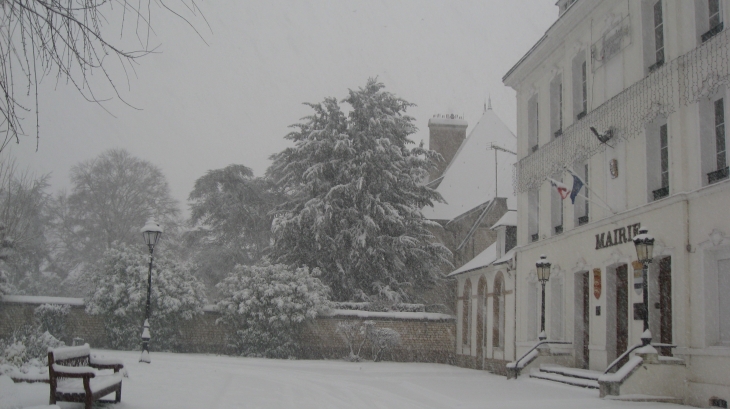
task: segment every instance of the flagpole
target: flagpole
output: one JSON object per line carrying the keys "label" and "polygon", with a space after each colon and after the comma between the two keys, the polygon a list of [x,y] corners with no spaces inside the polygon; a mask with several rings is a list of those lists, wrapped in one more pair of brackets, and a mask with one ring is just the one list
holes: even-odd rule
{"label": "flagpole", "polygon": [[586,196],[579,194],[575,196],[580,196],[589,201],[593,203],[598,205],[603,208],[610,211],[611,213],[616,214],[616,213],[591,187],[570,168],[565,169],[572,175],[579,178],[581,182],[582,182],[586,189],[590,189],[590,193],[591,193],[603,204],[601,205],[587,198]]}

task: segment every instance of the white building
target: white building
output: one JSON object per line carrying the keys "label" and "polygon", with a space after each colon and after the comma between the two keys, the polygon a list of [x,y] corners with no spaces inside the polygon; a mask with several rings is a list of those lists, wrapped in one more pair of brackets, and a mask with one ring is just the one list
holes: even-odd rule
{"label": "white building", "polygon": [[[540,285],[536,278],[535,261],[544,253],[552,263],[552,272],[545,291],[547,340],[567,342],[541,352],[535,363],[561,360],[566,365],[604,372],[616,358],[640,343],[642,294],[632,285],[640,281],[641,271],[632,240],[641,224],[657,239],[649,272],[649,319],[653,342],[677,346],[657,349],[674,357],[657,357],[650,351],[624,364],[625,371],[601,377],[602,394],[651,395],[699,406],[727,407],[730,396],[730,218],[727,211],[730,195],[725,119],[730,117],[728,106],[730,83],[730,34],[722,22],[730,20],[730,0],[559,0],[560,16],[543,37],[502,79],[517,92],[517,174],[515,184],[518,220],[516,278],[517,300],[513,359],[520,358],[536,344],[540,325]],[[574,203],[561,199],[550,178],[572,186],[570,170],[588,183]]]}

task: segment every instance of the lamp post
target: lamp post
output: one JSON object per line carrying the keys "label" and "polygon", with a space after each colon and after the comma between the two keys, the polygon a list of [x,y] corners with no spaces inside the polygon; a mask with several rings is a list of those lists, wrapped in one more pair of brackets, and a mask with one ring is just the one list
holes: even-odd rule
{"label": "lamp post", "polygon": [[648,233],[648,229],[642,226],[639,230],[639,234],[633,238],[636,249],[638,260],[642,265],[642,284],[643,306],[643,327],[644,331],[641,337],[643,345],[647,345],[651,342],[652,336],[649,329],[648,286],[648,265],[652,262],[653,254],[653,247],[655,239]]}
{"label": "lamp post", "polygon": [[546,283],[549,279],[550,275],[551,263],[547,259],[545,255],[541,255],[539,260],[536,262],[537,276],[541,284],[542,288],[541,313],[541,331],[539,335],[539,340],[543,342],[546,338],[545,327],[545,287]]}
{"label": "lamp post", "polygon": [[150,218],[141,230],[145,242],[148,246],[150,255],[149,263],[148,284],[145,314],[145,320],[143,326],[142,337],[142,351],[139,362],[150,363],[149,348],[150,335],[149,328],[150,307],[151,289],[151,277],[153,262],[153,255],[154,247],[163,233],[163,230],[159,224],[152,218]]}

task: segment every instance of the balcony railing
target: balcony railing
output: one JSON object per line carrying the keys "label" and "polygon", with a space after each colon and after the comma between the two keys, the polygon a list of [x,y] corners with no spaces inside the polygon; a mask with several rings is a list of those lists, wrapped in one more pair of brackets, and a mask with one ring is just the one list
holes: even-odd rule
{"label": "balcony railing", "polygon": [[705,42],[719,33],[724,29],[724,24],[725,23],[721,22],[720,23],[713,27],[708,31],[706,33],[702,34],[701,39],[703,43]]}
{"label": "balcony railing", "polygon": [[701,45],[672,60],[667,60],[653,72],[634,83],[610,99],[583,115],[569,126],[563,128],[562,136],[540,145],[539,149],[519,159],[516,165],[515,193],[523,193],[538,188],[548,176],[561,172],[577,163],[583,162],[606,149],[607,145],[598,140],[590,128],[594,128],[601,133],[613,128],[614,140],[627,140],[643,134],[648,123],[659,117],[667,117],[682,107],[697,103],[711,95],[719,81],[730,76],[730,30],[722,30]]}
{"label": "balcony railing", "polygon": [[718,181],[728,178],[729,173],[729,169],[730,168],[726,167],[724,169],[720,169],[716,171],[711,172],[707,174],[708,180],[708,184],[712,184]]}
{"label": "balcony railing", "polygon": [[582,216],[578,218],[578,225],[581,226],[588,223],[589,221],[589,216],[585,215],[587,216]]}
{"label": "balcony railing", "polygon": [[538,241],[539,239],[539,234],[537,233],[531,235],[531,241],[534,242]]}
{"label": "balcony railing", "polygon": [[661,60],[656,61],[656,63],[652,65],[648,68],[650,74],[651,73],[652,73],[663,66],[664,64],[664,59],[659,59]]}
{"label": "balcony railing", "polygon": [[554,227],[555,234],[558,235],[562,233],[563,233],[563,225],[559,225]]}
{"label": "balcony railing", "polygon": [[663,187],[659,189],[653,191],[653,200],[658,200],[665,197],[669,195],[669,187],[667,186],[668,187]]}

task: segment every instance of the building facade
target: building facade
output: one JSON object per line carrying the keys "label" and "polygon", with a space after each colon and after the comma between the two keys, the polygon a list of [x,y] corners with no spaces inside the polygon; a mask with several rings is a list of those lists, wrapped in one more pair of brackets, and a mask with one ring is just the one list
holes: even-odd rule
{"label": "building facade", "polygon": [[[666,393],[691,405],[724,407],[730,399],[730,217],[726,211],[730,193],[726,130],[730,84],[730,32],[724,29],[724,21],[730,21],[730,0],[669,1],[665,0],[560,0],[560,16],[538,43],[502,78],[517,94],[517,156],[515,190],[517,197],[517,255],[515,287],[517,294],[513,360],[528,352],[538,342],[541,298],[535,263],[543,253],[553,263],[545,294],[545,322],[547,339],[568,342],[559,348],[574,367],[602,371],[632,346],[641,342],[643,320],[640,267],[632,239],[644,225],[657,240],[648,274],[650,331],[660,353],[678,358],[673,373],[684,382]],[[562,198],[554,185],[555,181],[573,187],[574,175],[585,183],[574,202]]]}

